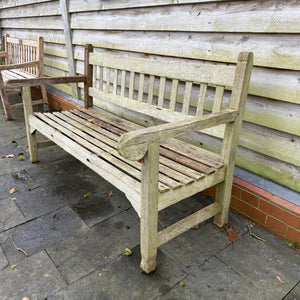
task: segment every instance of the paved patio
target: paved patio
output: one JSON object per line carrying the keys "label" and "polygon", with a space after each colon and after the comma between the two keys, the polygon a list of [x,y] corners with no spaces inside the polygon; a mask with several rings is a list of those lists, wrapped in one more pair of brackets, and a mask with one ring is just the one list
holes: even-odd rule
{"label": "paved patio", "polygon": [[[146,275],[140,272],[139,235],[139,219],[124,195],[104,180],[55,145],[39,150],[40,163],[31,164],[28,155],[24,124],[23,113],[21,109],[13,111],[14,121],[5,121],[3,110],[0,105],[0,291],[0,299],[19,300],[27,296],[30,300],[39,299],[68,299],[72,300],[99,299],[136,299],[140,300],[149,299],[177,300],[190,299],[283,299],[287,300],[300,299],[300,251],[288,245],[284,241],[257,226],[252,226],[252,232],[263,241],[250,235],[248,229],[249,221],[231,212],[229,223],[239,230],[240,239],[233,243],[226,239],[226,232],[213,225],[211,220],[200,225],[198,229],[190,230],[160,248],[158,255],[158,268],[152,275]],[[173,223],[179,216],[192,213],[194,209],[199,209],[212,201],[203,195],[196,195],[160,213],[159,220],[160,227]],[[125,248],[131,249],[133,254],[129,256],[124,255]],[[13,96],[9,100],[20,102],[21,96]],[[13,158],[5,158],[10,154],[15,154]],[[10,195],[12,188],[18,190]],[[24,160],[17,159],[24,155]],[[16,246],[24,251],[17,251]]]}

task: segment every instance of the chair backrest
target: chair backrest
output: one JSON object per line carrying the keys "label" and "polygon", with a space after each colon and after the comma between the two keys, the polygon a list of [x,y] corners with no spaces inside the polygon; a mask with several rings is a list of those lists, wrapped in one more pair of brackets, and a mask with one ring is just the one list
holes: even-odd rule
{"label": "chair backrest", "polygon": [[[242,92],[236,90],[241,88],[240,82],[246,80],[237,74],[239,68],[249,60],[250,53],[244,52],[240,54],[237,65],[218,65],[192,61],[180,61],[129,57],[110,54],[90,52],[89,57],[89,69],[92,73],[92,85],[89,89],[89,96],[94,98],[94,104],[105,109],[105,102],[112,103],[168,122],[181,120],[213,112],[217,112],[227,108],[238,109],[241,96],[232,99],[232,95],[236,95]],[[245,99],[247,92],[243,91]]]}
{"label": "chair backrest", "polygon": [[40,61],[40,65],[35,67],[29,67],[21,69],[22,71],[36,76],[43,76],[43,62],[44,58],[43,49],[43,38],[41,37],[36,41],[21,39],[17,38],[13,38],[6,34],[5,39],[6,65],[10,65],[29,62],[36,61]]}

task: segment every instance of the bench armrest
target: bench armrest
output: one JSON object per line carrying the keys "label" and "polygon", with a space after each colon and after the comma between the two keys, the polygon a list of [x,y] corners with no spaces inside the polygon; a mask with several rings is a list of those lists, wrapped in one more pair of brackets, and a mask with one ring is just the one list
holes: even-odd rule
{"label": "bench armrest", "polygon": [[138,160],[143,158],[147,151],[149,145],[153,143],[158,143],[164,140],[170,139],[174,137],[189,133],[193,131],[198,131],[210,127],[212,127],[234,121],[238,114],[236,110],[229,109],[219,112],[210,114],[206,116],[197,117],[187,120],[179,121],[141,129],[123,134],[119,140],[118,145],[118,153],[129,160]]}
{"label": "bench armrest", "polygon": [[40,65],[40,61],[34,61],[30,62],[16,64],[4,65],[0,65],[0,71],[14,69],[19,69],[23,68],[34,67]]}
{"label": "bench armrest", "polygon": [[7,52],[5,51],[1,51],[0,53],[0,57],[6,57]]}
{"label": "bench armrest", "polygon": [[42,84],[48,84],[46,85],[55,84],[62,84],[71,83],[86,82],[87,78],[84,74],[79,76],[73,76],[53,77],[43,77],[28,79],[14,79],[8,80],[5,84],[6,87],[15,88],[19,88],[27,86],[38,86]]}

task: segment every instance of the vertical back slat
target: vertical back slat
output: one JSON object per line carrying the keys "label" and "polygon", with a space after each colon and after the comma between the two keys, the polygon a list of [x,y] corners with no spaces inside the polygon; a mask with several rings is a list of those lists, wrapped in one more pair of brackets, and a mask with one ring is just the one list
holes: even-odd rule
{"label": "vertical back slat", "polygon": [[142,102],[143,98],[144,90],[144,77],[145,77],[143,73],[140,73],[139,77],[139,81],[138,96],[138,102]]}
{"label": "vertical back slat", "polygon": [[159,96],[158,94],[158,107],[162,108],[163,106],[164,96],[165,90],[166,78],[164,77],[160,77]]}
{"label": "vertical back slat", "polygon": [[135,72],[131,71],[130,74],[129,90],[129,99],[133,99],[134,87],[135,76]]}
{"label": "vertical back slat", "polygon": [[125,96],[125,92],[126,76],[126,71],[124,70],[122,70],[121,81],[121,94],[119,94],[123,97]]}
{"label": "vertical back slat", "polygon": [[182,113],[186,115],[188,114],[189,109],[189,105],[191,93],[192,87],[192,82],[188,82],[190,81],[186,82],[185,87],[184,97],[183,102]]}
{"label": "vertical back slat", "polygon": [[108,67],[106,67],[106,90],[104,91],[109,92],[110,90],[110,70],[112,70]]}
{"label": "vertical back slat", "polygon": [[113,79],[114,77],[113,86],[113,94],[116,95],[117,93],[118,77],[118,69],[115,68],[114,70],[114,74],[113,77],[114,75]]}
{"label": "vertical back slat", "polygon": [[200,86],[198,101],[196,113],[196,116],[200,116],[203,115],[205,100],[207,89],[207,84],[205,83],[201,83]]}
{"label": "vertical back slat", "polygon": [[215,95],[214,100],[212,111],[213,113],[218,112],[221,110],[223,98],[224,92],[224,86],[217,86],[215,91]]}
{"label": "vertical back slat", "polygon": [[154,75],[150,75],[149,83],[148,98],[148,103],[151,104],[152,104],[153,100],[154,84],[155,77]]}
{"label": "vertical back slat", "polygon": [[99,88],[102,92],[103,90],[103,81],[104,83],[103,74],[103,68],[104,70],[103,66],[100,66],[99,69]]}
{"label": "vertical back slat", "polygon": [[170,99],[170,103],[169,110],[173,112],[174,110],[175,112],[176,102],[177,95],[178,89],[178,85],[179,81],[177,79],[173,79],[172,82],[171,94]]}

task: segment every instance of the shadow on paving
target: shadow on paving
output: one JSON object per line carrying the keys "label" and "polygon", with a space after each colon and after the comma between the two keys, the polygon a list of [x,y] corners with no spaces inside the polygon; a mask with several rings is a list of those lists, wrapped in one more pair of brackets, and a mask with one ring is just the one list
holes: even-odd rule
{"label": "shadow on paving", "polygon": [[[233,243],[226,239],[226,231],[213,225],[211,220],[201,223],[199,227],[188,231],[159,248],[157,259],[158,267],[154,273],[146,275],[140,271],[139,226],[139,218],[124,195],[99,176],[56,146],[40,149],[39,153],[40,161],[34,164],[29,162],[22,109],[13,110],[14,121],[6,122],[3,111],[0,106],[0,288],[0,300],[19,300],[25,297],[44,300],[69,299],[96,299],[105,300],[126,299],[161,299],[165,300],[204,299],[234,299],[291,300],[300,299],[300,251],[289,246],[276,236],[255,225],[252,230],[266,242],[249,235],[248,228],[249,221],[234,213],[230,213],[229,223],[233,225],[234,230],[239,229],[240,239]],[[159,212],[159,229],[167,226],[212,202],[208,197],[198,194]],[[132,249],[132,256],[124,256],[125,248]],[[24,160],[17,159],[20,155],[25,156]],[[15,157],[5,158],[13,153]],[[16,246],[23,250],[17,252]],[[17,190],[10,194],[12,188]]]}

